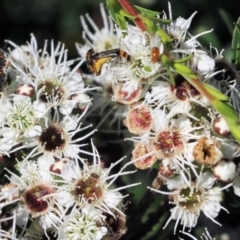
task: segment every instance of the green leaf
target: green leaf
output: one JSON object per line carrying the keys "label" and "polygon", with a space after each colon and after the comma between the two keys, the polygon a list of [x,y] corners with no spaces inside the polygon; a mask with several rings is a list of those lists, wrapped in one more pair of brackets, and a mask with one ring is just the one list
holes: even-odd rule
{"label": "green leaf", "polygon": [[135,5],[134,6],[139,12],[143,13],[147,16],[152,17],[157,16],[161,13],[159,12],[158,12],[146,9]]}
{"label": "green leaf", "polygon": [[207,91],[213,96],[218,99],[222,101],[227,101],[228,99],[228,97],[224,94],[212,86],[202,82],[202,83]]}
{"label": "green leaf", "polygon": [[235,23],[235,28],[233,32],[232,47],[232,62],[236,65],[236,69],[239,70],[240,70],[240,16],[239,18],[236,24]]}
{"label": "green leaf", "polygon": [[146,72],[151,72],[151,70],[152,70],[150,66],[145,66],[144,69]]}
{"label": "green leaf", "polygon": [[117,14],[116,16],[116,20],[115,18],[114,20],[120,28],[120,29],[125,30],[127,29],[127,22],[126,22],[124,17],[121,15]]}
{"label": "green leaf", "polygon": [[176,84],[175,79],[173,74],[170,70],[168,66],[167,69],[167,70],[169,78],[169,82],[171,86],[175,86]]}
{"label": "green leaf", "polygon": [[166,24],[170,24],[172,21],[171,20],[163,19],[156,17],[146,17],[149,19],[155,22],[155,23]]}
{"label": "green leaf", "polygon": [[125,10],[121,9],[120,12],[121,15],[130,19],[131,20],[135,20],[136,18],[136,17],[132,15],[127,13]]}
{"label": "green leaf", "polygon": [[[127,28],[127,22],[124,15],[123,14],[124,11],[121,6],[118,2],[119,1],[113,0],[106,0],[107,8],[112,18],[118,26],[122,29],[126,30]],[[125,13],[127,14],[126,11]]]}
{"label": "green leaf", "polygon": [[230,13],[226,10],[222,8],[220,8],[219,7],[218,12],[221,17],[221,18],[225,24],[226,25],[226,29],[228,29],[229,33],[232,34],[232,33],[234,29],[233,30],[233,25],[231,19]]}
{"label": "green leaf", "polygon": [[[158,30],[156,32],[160,37],[163,43],[164,44],[168,44],[166,43],[172,42],[172,38],[163,30],[160,28],[158,28]],[[171,48],[168,50],[172,50],[172,47],[168,47]]]}
{"label": "green leaf", "polygon": [[188,78],[197,79],[197,77],[194,73],[191,68],[183,64],[176,62],[172,61],[174,62],[170,65],[173,65],[171,66],[175,71],[183,76]]}
{"label": "green leaf", "polygon": [[233,119],[229,118],[225,118],[225,120],[226,120],[230,130],[232,134],[237,141],[239,144],[240,142],[240,124],[238,120]]}
{"label": "green leaf", "polygon": [[177,63],[182,63],[187,62],[194,56],[191,54],[183,58],[179,59],[175,59],[174,62]]}
{"label": "green leaf", "polygon": [[160,12],[158,12],[150,10],[134,5],[134,6],[138,11],[146,16],[148,17],[146,18],[153,20],[154,22],[158,22],[164,24],[170,24],[172,21],[168,19],[162,19],[158,17],[156,17],[160,15]]}
{"label": "green leaf", "polygon": [[224,117],[225,120],[228,121],[230,120],[235,122],[238,121],[238,115],[234,109],[227,103],[217,99],[213,99],[211,103],[214,108],[220,113],[222,117]]}
{"label": "green leaf", "polygon": [[231,132],[234,137],[239,144],[240,142],[240,124],[239,120],[238,115],[232,107],[226,103],[222,102],[219,100],[215,99],[212,103],[212,104],[214,107],[221,115],[226,121]]}

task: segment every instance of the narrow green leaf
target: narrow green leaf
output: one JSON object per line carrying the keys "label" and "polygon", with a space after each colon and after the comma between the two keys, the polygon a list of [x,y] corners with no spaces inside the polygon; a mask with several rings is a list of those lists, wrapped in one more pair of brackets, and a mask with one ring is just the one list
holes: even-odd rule
{"label": "narrow green leaf", "polygon": [[187,62],[194,56],[191,54],[183,58],[179,59],[175,59],[174,62],[177,63],[182,63]]}
{"label": "narrow green leaf", "polygon": [[237,141],[239,144],[240,142],[240,124],[238,120],[233,119],[229,118],[225,118],[225,120],[226,120],[230,130],[232,134]]}
{"label": "narrow green leaf", "polygon": [[202,83],[207,91],[213,96],[218,99],[222,101],[227,101],[228,99],[228,97],[224,94],[212,86],[202,82]]}
{"label": "narrow green leaf", "polygon": [[124,11],[121,6],[118,2],[119,1],[113,0],[106,0],[107,8],[112,18],[118,26],[122,29],[127,29],[127,22],[125,18],[122,14],[122,11]]}
{"label": "narrow green leaf", "polygon": [[220,101],[221,100],[215,99],[211,102],[211,103],[213,107],[217,110],[222,117],[227,121],[231,119],[235,121],[235,122],[238,121],[239,117],[238,119],[238,114],[236,112],[228,103]]}
{"label": "narrow green leaf", "polygon": [[235,25],[234,31],[233,31],[232,48],[232,62],[236,65],[236,69],[239,70],[240,70],[240,16],[236,24]]}
{"label": "narrow green leaf", "polygon": [[226,121],[231,132],[234,137],[239,144],[240,142],[240,124],[238,115],[232,107],[227,103],[221,101],[217,99],[214,99],[211,103],[212,105]]}
{"label": "narrow green leaf", "polygon": [[183,64],[175,62],[173,62],[172,67],[175,71],[183,76],[183,77],[193,79],[197,79],[197,77],[194,73],[191,68]]}
{"label": "narrow green leaf", "polygon": [[130,19],[131,20],[135,20],[136,18],[136,17],[132,15],[127,13],[125,10],[121,9],[120,11],[120,15],[121,15]]}
{"label": "narrow green leaf", "polygon": [[114,20],[120,28],[120,29],[125,30],[127,29],[127,23],[125,19],[122,15],[118,14],[116,14]]}
{"label": "narrow green leaf", "polygon": [[160,12],[158,12],[150,10],[134,5],[134,6],[139,12],[144,14],[147,18],[153,20],[154,22],[158,22],[164,24],[170,24],[172,21],[168,19],[162,19],[158,17],[156,17],[160,15]]}
{"label": "narrow green leaf", "polygon": [[135,8],[140,12],[145,14],[145,15],[150,17],[157,16],[161,13],[160,12],[154,11],[147,9],[134,5]]}
{"label": "narrow green leaf", "polygon": [[[172,39],[165,31],[160,28],[158,28],[158,30],[156,32],[160,37],[164,45],[165,44],[166,44],[172,41]],[[171,50],[170,48],[169,50]]]}
{"label": "narrow green leaf", "polygon": [[176,84],[176,82],[173,74],[167,66],[168,77],[169,75],[169,81],[171,86],[175,86]]}
{"label": "narrow green leaf", "polygon": [[233,30],[233,25],[231,19],[230,13],[226,10],[222,8],[220,8],[219,7],[218,12],[221,17],[221,18],[225,24],[227,29],[228,29],[229,33],[232,34],[232,33],[234,29]]}
{"label": "narrow green leaf", "polygon": [[156,17],[150,17],[148,16],[147,18],[155,22],[155,23],[166,24],[164,25],[169,24],[172,22],[171,20],[163,19]]}

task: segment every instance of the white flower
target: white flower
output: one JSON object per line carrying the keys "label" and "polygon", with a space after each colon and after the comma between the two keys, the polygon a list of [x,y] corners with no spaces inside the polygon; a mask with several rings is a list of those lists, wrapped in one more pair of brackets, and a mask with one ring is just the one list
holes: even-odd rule
{"label": "white flower", "polygon": [[12,130],[8,127],[2,127],[4,128],[0,128],[0,153],[6,155],[10,156],[9,155],[10,150],[20,142],[18,140],[19,134]]}
{"label": "white flower", "polygon": [[[121,122],[126,114],[127,110],[127,106],[118,102],[118,99],[114,99],[114,83],[113,72],[109,69],[107,69],[107,65],[103,65],[102,72],[100,76],[96,76],[94,81],[97,85],[101,86],[101,90],[94,92],[89,93],[93,96],[93,104],[90,109],[89,113],[96,114],[100,116],[101,116],[101,120],[96,127],[98,129],[106,120],[110,119],[109,125],[111,125],[117,121],[118,123],[119,129],[117,130],[120,130]],[[86,116],[90,115],[87,112]]]}
{"label": "white flower", "polygon": [[[111,65],[113,71],[116,84],[122,84],[125,91],[131,92],[135,91],[142,82],[151,82],[159,76],[161,64],[159,60],[161,55],[163,52],[163,45],[159,36],[157,35],[151,36],[148,34],[142,32],[137,28],[128,24],[127,34],[128,35],[124,36],[125,32],[122,32],[122,39],[120,49],[126,51],[130,56],[130,60],[124,63],[116,64],[114,61]],[[153,48],[158,49],[158,59],[152,57],[153,51],[152,53]],[[116,31],[121,32],[119,29]]]}
{"label": "white flower", "polygon": [[[79,53],[84,59],[86,55],[86,54],[89,49],[89,47],[93,48],[96,52],[112,49],[117,48],[119,48],[119,43],[120,39],[116,34],[114,30],[114,24],[111,18],[107,16],[103,4],[100,4],[100,8],[101,14],[103,21],[103,27],[104,28],[100,29],[98,27],[90,17],[87,13],[85,19],[82,15],[80,18],[83,29],[84,30],[83,35],[83,39],[84,39],[89,43],[84,45],[76,43],[76,46]],[[90,25],[94,31],[95,32],[91,32],[88,26],[89,23]]]}
{"label": "white flower", "polygon": [[206,75],[206,77],[210,76],[212,75],[215,69],[215,59],[214,59],[208,55],[207,54],[205,51],[196,50],[194,53],[192,60],[192,66],[193,70],[196,70],[198,74],[202,75]]}
{"label": "white flower", "polygon": [[0,127],[4,127],[5,119],[6,115],[11,107],[11,101],[7,93],[3,92],[1,92],[0,95]]}
{"label": "white flower", "polygon": [[51,43],[51,48],[50,55],[47,51],[47,42],[46,42],[42,51],[37,49],[37,42],[33,34],[31,36],[31,41],[24,48],[18,46],[10,41],[7,42],[16,48],[10,52],[10,56],[9,60],[11,65],[12,70],[16,75],[16,79],[19,85],[19,86],[28,84],[33,88],[36,95],[36,101],[42,103],[46,104],[47,107],[55,107],[59,106],[63,114],[70,114],[73,108],[79,103],[77,98],[73,99],[72,96],[76,94],[83,93],[90,89],[85,89],[81,74],[77,72],[83,61],[80,61],[71,71],[70,67],[79,59],[67,61],[67,51],[64,45],[59,43],[55,48],[53,41]]}
{"label": "white flower", "polygon": [[154,108],[158,109],[164,106],[169,110],[168,117],[171,118],[179,114],[184,114],[193,119],[198,120],[198,119],[191,111],[195,105],[199,105],[206,108],[209,104],[190,84],[185,81],[175,86],[171,86],[170,83],[162,81],[157,81],[157,83],[153,84],[150,91],[146,93],[146,98],[147,103],[151,105]]}
{"label": "white flower", "polygon": [[148,145],[151,150],[145,154],[138,158],[139,161],[141,157],[142,158],[146,158],[146,154],[149,156],[154,150],[155,157],[160,160],[162,160],[162,164],[178,171],[183,172],[181,171],[190,167],[195,174],[197,177],[197,175],[194,163],[193,150],[196,141],[200,136],[196,135],[196,131],[201,129],[203,127],[193,127],[190,119],[183,115],[178,118],[169,120],[168,115],[162,110],[156,109],[152,112],[154,123],[151,133],[143,135],[139,137],[133,137],[128,139],[139,143]]}
{"label": "white flower", "polygon": [[89,131],[81,136],[81,134],[78,135],[78,138],[74,139],[74,136],[82,131],[91,127],[91,125],[84,127],[81,126],[80,122],[82,118],[85,114],[87,110],[87,107],[82,114],[83,115],[77,116],[73,115],[65,116],[61,118],[56,110],[52,118],[49,113],[44,120],[42,120],[40,124],[42,128],[41,134],[36,138],[29,139],[25,139],[25,147],[34,147],[28,155],[27,158],[33,157],[37,155],[42,154],[46,157],[57,157],[55,158],[69,157],[76,160],[78,159],[81,160],[78,153],[82,152],[87,153],[81,148],[87,144],[80,144],[79,142],[85,139],[89,136],[95,132],[95,130]]}
{"label": "white flower", "polygon": [[[187,32],[190,26],[191,22],[193,18],[196,14],[198,12],[194,12],[188,19],[185,19],[181,17],[179,17],[168,25],[166,25],[166,30],[170,36],[173,36],[176,42],[175,45],[178,46],[180,45],[181,46],[185,39],[187,35]],[[173,20],[172,15],[172,11],[170,2],[168,2],[169,14],[169,19],[172,20]],[[164,18],[167,19],[167,17],[165,13],[164,14]]]}
{"label": "white flower", "polygon": [[[47,111],[45,105],[37,104],[36,105],[36,101],[32,103],[31,98],[28,96],[17,94],[13,94],[8,96],[8,100],[4,97],[2,98],[7,101],[1,101],[0,104],[4,104],[0,108],[5,110],[2,111],[1,118],[3,126],[0,129],[0,136],[1,134],[0,143],[0,152],[7,154],[18,150],[25,147],[18,144],[24,143],[30,139],[39,137],[42,131],[42,128],[39,123],[40,121],[45,115]],[[18,148],[14,148],[17,144]]]}
{"label": "white flower", "polygon": [[[10,128],[18,133],[21,133],[24,138],[33,137],[39,136],[41,132],[41,128],[37,123],[39,119],[39,118],[43,117],[46,112],[46,108],[45,107],[45,112],[43,114],[43,110],[35,109],[36,105],[32,103],[30,97],[21,95],[14,95],[12,98],[12,105],[11,107],[6,114],[6,122]],[[42,114],[39,114],[41,110]]]}
{"label": "white flower", "polygon": [[[9,171],[10,175],[10,182],[15,185],[20,192],[20,196],[17,200],[19,201],[15,207],[17,224],[20,226],[24,226],[30,218],[36,218],[43,229],[53,227],[57,228],[57,224],[60,219],[59,218],[63,212],[63,207],[55,204],[55,200],[56,186],[49,172],[48,177],[41,175],[41,170],[40,172],[38,166],[34,161],[29,161],[24,160],[24,161],[18,164],[18,170],[21,176],[18,176],[13,173]],[[12,201],[16,203],[16,200]]]}
{"label": "white flower", "polygon": [[214,177],[211,173],[207,172],[203,173],[201,172],[195,182],[186,179],[181,176],[174,177],[173,179],[165,179],[167,182],[167,186],[169,190],[173,190],[173,192],[168,193],[158,190],[150,188],[150,189],[159,193],[164,194],[171,195],[173,199],[171,203],[175,205],[175,207],[171,209],[171,215],[166,223],[164,228],[168,225],[171,220],[176,220],[174,231],[175,233],[178,224],[181,223],[183,226],[183,232],[186,227],[193,228],[196,224],[201,211],[209,218],[214,222],[220,225],[214,218],[216,218],[220,210],[223,209],[226,211],[220,204],[222,197],[221,189],[213,186],[216,179]]}
{"label": "white flower", "polygon": [[[77,105],[75,103],[74,105],[75,107],[80,109],[83,110],[87,108],[88,107],[93,105],[92,103],[92,99],[86,94],[84,93],[80,93],[76,95],[74,95],[72,99],[76,101]],[[63,105],[62,106],[64,109],[61,110],[61,112],[64,111],[65,108]],[[66,113],[65,115],[67,115]]]}
{"label": "white flower", "polygon": [[102,211],[99,210],[90,205],[87,205],[80,209],[79,209],[75,206],[69,215],[64,217],[64,221],[62,225],[60,225],[58,232],[58,240],[73,240],[77,239],[86,240],[101,240],[104,235],[106,235],[107,231],[108,231],[106,227],[104,224],[106,216],[103,215]]}
{"label": "white flower", "polygon": [[221,147],[220,147],[224,158],[231,159],[235,158],[239,156],[240,156],[240,147],[238,143],[234,141],[236,140],[235,139],[231,139],[231,138],[229,139],[225,139],[220,142],[221,143]]}
{"label": "white flower", "polygon": [[[176,49],[176,51],[174,50],[170,52],[181,52],[182,50],[186,50],[184,52],[189,54],[191,50],[195,51],[194,50],[201,45],[197,40],[197,38],[205,34],[212,32],[212,30],[207,31],[197,34],[199,35],[194,36],[189,33],[188,30],[190,27],[191,22],[193,18],[196,14],[198,12],[194,12],[188,19],[181,18],[183,17],[178,17],[175,21],[173,21],[172,12],[171,5],[172,4],[168,3],[169,13],[169,20],[174,22],[172,22],[168,25],[166,25],[165,29],[168,34],[173,37],[174,41],[174,49]],[[167,16],[165,12],[162,18],[167,19]],[[178,51],[179,47],[180,51]]]}
{"label": "white flower", "polygon": [[[108,168],[103,168],[101,163],[100,158],[94,146],[93,147],[93,162],[91,166],[89,163],[83,163],[83,169],[80,168],[79,165],[72,163],[65,166],[70,168],[70,170],[64,171],[61,175],[64,181],[65,185],[59,193],[58,200],[60,204],[69,207],[76,203],[80,206],[84,206],[90,204],[95,207],[113,216],[114,216],[114,211],[119,212],[123,214],[121,211],[122,207],[121,203],[124,197],[118,190],[118,188],[114,189],[110,188],[114,182],[116,178],[127,173],[130,174],[134,172],[123,172],[124,167],[117,174],[111,175],[110,173],[113,167],[120,163],[124,158],[119,160],[113,164]],[[120,188],[127,188],[138,184],[133,184]],[[69,176],[69,172],[71,172],[71,176]]]}

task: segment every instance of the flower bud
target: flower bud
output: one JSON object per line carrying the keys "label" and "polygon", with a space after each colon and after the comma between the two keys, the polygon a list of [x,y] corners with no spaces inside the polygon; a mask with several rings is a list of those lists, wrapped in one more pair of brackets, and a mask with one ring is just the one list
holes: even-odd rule
{"label": "flower bud", "polygon": [[226,137],[230,135],[230,131],[228,126],[227,123],[224,118],[220,117],[216,117],[213,122],[213,129],[215,133],[221,137],[225,138]]}
{"label": "flower bud", "polygon": [[213,168],[213,174],[217,179],[222,181],[225,182],[229,182],[233,181],[235,174],[236,166],[232,161],[224,160],[220,160]]}

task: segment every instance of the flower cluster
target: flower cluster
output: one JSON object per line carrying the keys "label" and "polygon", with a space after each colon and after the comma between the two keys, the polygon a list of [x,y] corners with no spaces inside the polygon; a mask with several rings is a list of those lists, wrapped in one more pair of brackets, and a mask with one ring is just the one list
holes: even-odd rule
{"label": "flower cluster", "polygon": [[[49,159],[43,156],[39,157],[36,162],[25,159],[17,164],[17,169],[20,176],[8,170],[9,174],[8,178],[10,183],[5,184],[1,188],[1,204],[2,214],[7,206],[13,204],[16,206],[11,210],[14,214],[15,223],[21,230],[18,234],[19,239],[35,239],[36,234],[40,237],[56,236],[58,240],[65,239],[104,239],[109,239],[113,236],[116,240],[123,235],[126,231],[124,210],[125,208],[122,201],[124,197],[117,188],[111,189],[113,182],[120,176],[124,174],[129,174],[135,172],[123,172],[123,169],[116,174],[111,175],[112,168],[122,162],[123,158],[113,164],[108,168],[104,167],[96,149],[92,143],[93,153],[93,160],[91,163],[85,160],[82,167],[77,162],[70,158],[53,159],[51,165]],[[29,222],[36,228],[34,231],[25,228]],[[8,220],[10,225],[15,226],[12,220],[5,217],[4,220]],[[130,186],[135,186],[135,183]]]}
{"label": "flower cluster", "polygon": [[[203,48],[197,39],[202,35],[211,32],[212,30],[193,36],[188,30],[196,11],[187,19],[180,17],[173,21],[171,6],[169,3],[169,16],[164,12],[163,21],[170,21],[161,28],[171,40],[169,45],[158,31],[153,33],[145,21],[147,13],[143,11],[144,30],[127,23],[125,30],[116,25],[114,34],[111,27],[107,29],[107,16],[103,15],[105,26],[99,31],[94,24],[96,32],[91,34],[84,23],[87,38],[89,39],[86,59],[89,69],[96,75],[92,77],[93,81],[103,86],[108,82],[108,87],[103,87],[103,95],[107,100],[111,91],[112,102],[120,104],[122,110],[125,105],[125,112],[120,116],[128,130],[133,135],[126,139],[134,142],[134,148],[132,152],[132,163],[139,169],[145,170],[154,167],[158,169],[158,179],[162,186],[166,185],[171,192],[149,188],[154,191],[171,196],[172,203],[175,207],[171,209],[171,215],[165,226],[172,220],[176,220],[175,233],[180,222],[184,229],[195,227],[201,211],[215,223],[220,224],[215,220],[220,210],[224,209],[220,204],[223,197],[224,190],[234,185],[235,194],[239,196],[239,173],[236,173],[237,166],[234,160],[240,156],[240,145],[231,132],[227,121],[208,95],[215,96],[221,95],[221,99],[228,101],[226,107],[231,106],[232,110],[239,114],[239,77],[236,72],[231,76],[226,74],[226,65],[223,60],[223,51],[219,52],[212,45],[209,51]],[[115,110],[114,121],[119,115]],[[111,19],[108,24],[112,26]],[[104,32],[104,37],[99,38]],[[87,16],[88,21],[92,21]],[[113,113],[113,108],[109,114]],[[222,188],[219,183],[223,184]]]}
{"label": "flower cluster", "polygon": [[[87,125],[82,121],[92,104],[92,100],[87,93],[100,87],[85,87],[82,74],[78,71],[84,60],[79,59],[68,60],[64,44],[59,43],[55,46],[53,40],[49,46],[47,40],[42,49],[38,49],[36,37],[32,34],[30,41],[26,45],[20,46],[11,41],[7,41],[9,45],[9,53],[2,53],[1,63],[3,84],[0,94],[0,116],[1,120],[0,133],[0,143],[1,173],[6,175],[0,187],[0,238],[13,239],[41,239],[47,237],[61,240],[66,239],[101,239],[120,238],[126,231],[123,199],[124,197],[113,184],[119,176],[133,173],[134,171],[124,172],[124,165],[117,174],[112,174],[112,169],[123,162],[124,158],[112,163],[108,168],[101,159],[92,141],[90,151],[87,147],[89,143],[89,138],[95,131],[91,125]],[[134,186],[137,184],[131,184],[126,187]]]}
{"label": "flower cluster", "polygon": [[[135,173],[135,171],[125,171],[126,167],[133,164],[137,169],[146,170],[154,167],[157,171],[152,187],[148,187],[148,194],[157,193],[167,196],[170,207],[170,215],[163,228],[167,227],[170,221],[175,220],[173,234],[182,224],[182,233],[195,239],[188,231],[196,226],[201,212],[215,223],[221,225],[217,218],[220,210],[229,211],[221,205],[225,192],[233,187],[234,195],[240,196],[240,167],[236,161],[240,155],[238,119],[240,112],[240,89],[238,72],[223,60],[223,53],[211,46],[209,51],[202,47],[197,38],[212,31],[207,31],[194,36],[188,31],[196,12],[187,19],[180,17],[174,21],[169,3],[169,14],[163,12],[162,19],[156,12],[133,6],[127,1],[118,1],[116,10],[122,7],[120,12],[113,12],[108,0],[109,11],[116,23],[107,15],[101,3],[100,9],[103,20],[103,28],[99,29],[89,15],[80,17],[85,44],[75,44],[80,57],[73,60],[68,60],[67,51],[63,43],[45,42],[43,49],[38,49],[36,37],[31,33],[31,39],[26,45],[20,46],[11,41],[7,41],[9,46],[8,53],[0,52],[0,159],[3,166],[0,170],[0,174],[5,174],[0,186],[0,238],[30,240],[45,238],[63,240],[119,239],[127,230],[124,197],[119,191],[139,184],[131,183],[118,187],[114,180],[124,175]],[[105,122],[108,128],[118,122],[112,129],[119,133],[125,126],[125,139],[133,143],[131,160],[124,165],[125,156],[107,166],[90,138],[96,130],[87,122],[97,116],[96,128],[100,128]],[[85,61],[91,73],[85,72],[80,68]],[[208,231],[205,238],[212,239]],[[233,73],[225,74],[227,69]]]}

